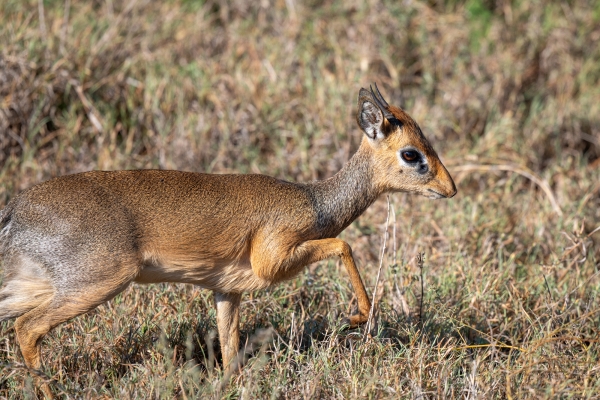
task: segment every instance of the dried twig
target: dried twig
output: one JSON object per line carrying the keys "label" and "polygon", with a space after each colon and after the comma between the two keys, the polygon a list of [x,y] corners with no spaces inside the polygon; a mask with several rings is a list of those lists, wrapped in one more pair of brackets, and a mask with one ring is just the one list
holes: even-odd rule
{"label": "dried twig", "polygon": [[42,37],[45,38],[47,37],[47,30],[45,20],[45,14],[43,0],[38,0],[38,4],[39,24],[40,32]]}
{"label": "dried twig", "polygon": [[562,216],[563,213],[548,183],[538,176],[533,172],[517,166],[509,164],[496,164],[492,165],[472,164],[467,164],[456,166],[451,168],[453,172],[466,172],[479,171],[483,172],[500,171],[506,171],[515,173],[525,177],[533,182],[537,185],[544,191],[557,215]]}
{"label": "dried twig", "polygon": [[385,226],[384,231],[384,237],[380,259],[379,267],[375,285],[372,296],[372,301],[369,316],[366,327],[366,335],[370,332],[372,325],[372,321],[374,313],[377,293],[380,278],[383,264],[383,261],[386,249],[388,234],[388,230],[390,215],[390,199],[388,194],[387,199],[387,214]]}
{"label": "dried twig", "polygon": [[59,46],[59,50],[61,55],[66,55],[66,50],[65,46],[68,30],[69,15],[71,6],[70,4],[70,0],[65,0],[64,9],[63,25],[61,30]]}
{"label": "dried twig", "polygon": [[98,116],[98,113],[92,103],[86,97],[82,87],[77,81],[71,79],[71,83],[75,88],[75,90],[83,106],[87,116],[90,121],[99,134],[103,132],[103,125]]}
{"label": "dried twig", "polygon": [[424,253],[420,252],[417,257],[417,264],[420,270],[421,293],[420,304],[419,317],[419,321],[422,331],[423,323],[423,313],[424,291],[424,257]]}

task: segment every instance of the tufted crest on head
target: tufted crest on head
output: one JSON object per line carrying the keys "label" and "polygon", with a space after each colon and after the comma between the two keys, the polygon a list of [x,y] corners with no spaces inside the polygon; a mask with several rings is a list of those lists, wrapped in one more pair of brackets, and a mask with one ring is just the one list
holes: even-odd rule
{"label": "tufted crest on head", "polygon": [[381,139],[387,136],[398,127],[408,126],[420,134],[420,129],[414,120],[401,108],[389,105],[380,92],[376,83],[374,83],[374,88],[372,84],[369,90],[362,88],[359,90],[357,120],[358,124],[365,133],[371,139]]}

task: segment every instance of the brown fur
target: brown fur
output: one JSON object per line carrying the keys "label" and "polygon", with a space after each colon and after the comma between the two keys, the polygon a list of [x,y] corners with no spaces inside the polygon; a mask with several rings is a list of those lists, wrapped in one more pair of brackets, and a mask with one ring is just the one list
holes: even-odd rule
{"label": "brown fur", "polygon": [[[0,248],[4,254],[5,278],[0,294],[0,320],[17,317],[15,328],[25,363],[33,369],[41,366],[39,345],[42,337],[56,325],[90,310],[119,293],[131,282],[180,282],[196,284],[214,291],[223,363],[226,367],[235,359],[239,344],[238,324],[240,296],[245,291],[261,289],[294,276],[307,265],[333,256],[340,257],[348,272],[358,300],[358,314],[351,316],[349,322],[352,327],[365,322],[371,305],[348,244],[335,237],[383,193],[397,191],[418,193],[434,198],[451,197],[457,192],[452,179],[415,122],[401,109],[391,106],[382,108],[364,88],[360,93],[357,120],[365,135],[358,151],[339,173],[327,180],[305,184],[293,183],[262,175],[217,175],[157,170],[102,172],[98,171],[60,177],[34,186],[14,198],[0,215]],[[413,164],[402,161],[402,150],[407,148],[420,152],[420,164]]]}

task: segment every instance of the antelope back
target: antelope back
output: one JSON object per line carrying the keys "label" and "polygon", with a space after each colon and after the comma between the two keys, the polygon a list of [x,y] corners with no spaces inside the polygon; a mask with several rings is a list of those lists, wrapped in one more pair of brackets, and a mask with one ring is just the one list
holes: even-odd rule
{"label": "antelope back", "polygon": [[456,188],[453,180],[429,142],[425,137],[417,123],[401,108],[389,105],[384,99],[375,85],[375,90],[368,91],[364,88],[359,91],[357,121],[363,131],[372,151],[375,184],[379,186],[381,191],[397,191],[417,193],[430,198],[444,198],[453,197],[456,193]]}

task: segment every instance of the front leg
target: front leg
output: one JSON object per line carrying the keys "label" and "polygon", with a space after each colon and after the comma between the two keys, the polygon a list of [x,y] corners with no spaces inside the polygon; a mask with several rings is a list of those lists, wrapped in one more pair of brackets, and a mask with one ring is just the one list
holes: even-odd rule
{"label": "front leg", "polygon": [[217,321],[220,345],[222,353],[223,365],[223,371],[232,371],[238,367],[237,359],[239,348],[239,307],[241,298],[241,294],[237,293],[220,293],[215,291],[214,296],[217,313]]}
{"label": "front leg", "polygon": [[286,257],[280,253],[281,260],[272,259],[276,254],[266,257],[264,251],[251,259],[252,267],[255,273],[262,278],[275,282],[291,278],[298,273],[307,265],[334,256],[340,257],[348,273],[358,301],[358,313],[349,317],[349,326],[354,327],[367,322],[371,306],[369,298],[355,263],[350,246],[345,241],[335,238],[327,238],[329,239],[311,240],[302,243],[293,250],[292,254]]}

